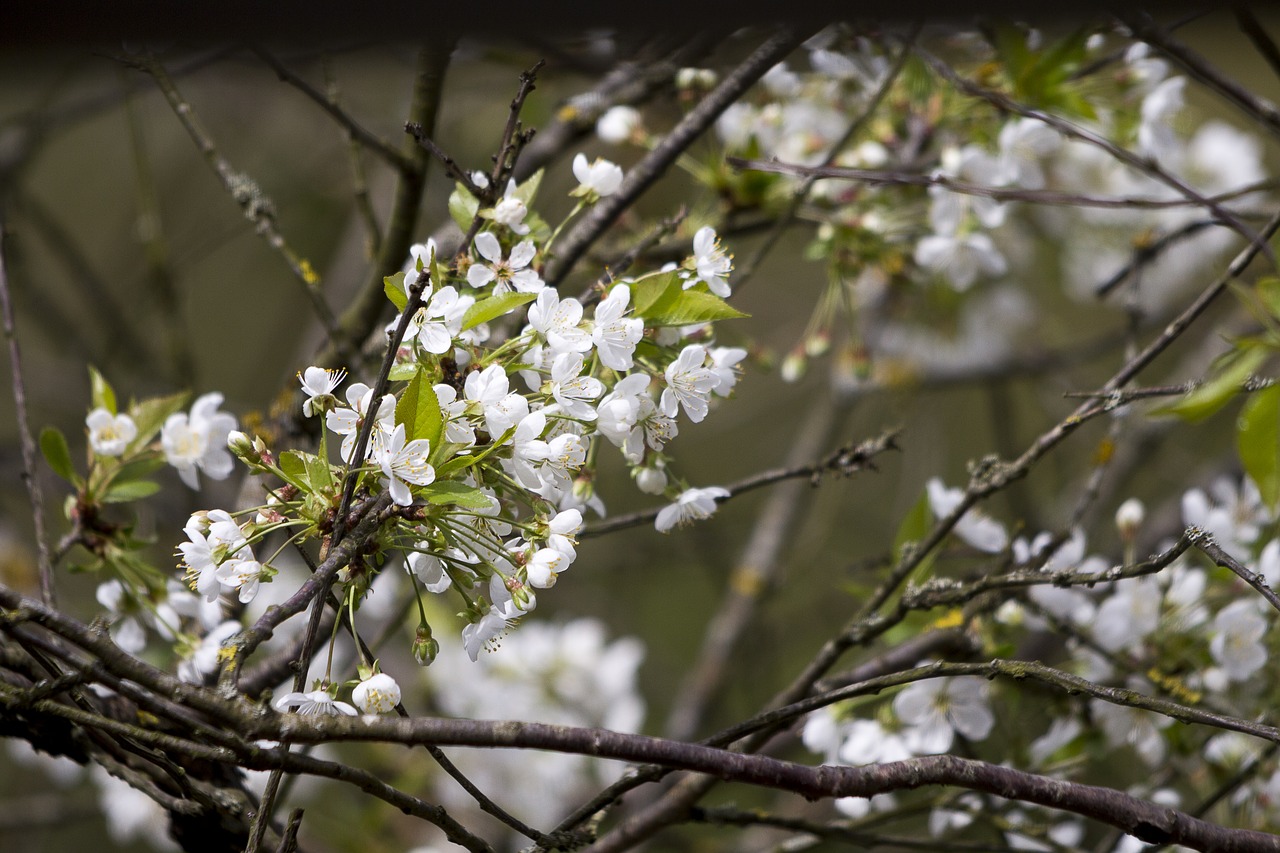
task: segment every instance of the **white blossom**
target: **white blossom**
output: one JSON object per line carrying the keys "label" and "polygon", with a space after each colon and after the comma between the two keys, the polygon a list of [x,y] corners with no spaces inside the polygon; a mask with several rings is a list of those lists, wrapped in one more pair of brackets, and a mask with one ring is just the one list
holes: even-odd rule
{"label": "white blossom", "polygon": [[[953,530],[962,539],[975,548],[988,553],[998,553],[1004,550],[1008,544],[1008,535],[1002,525],[976,508],[970,508],[957,522]],[[933,514],[940,519],[949,515],[964,499],[964,492],[959,489],[948,489],[940,479],[933,478],[927,482],[928,497]]]}
{"label": "white blossom", "polygon": [[137,436],[137,426],[129,415],[122,413],[113,415],[107,408],[97,407],[86,417],[86,424],[89,434],[89,443],[95,455],[106,457],[113,457],[122,455],[130,442]]}
{"label": "white blossom", "polygon": [[493,294],[497,295],[515,290],[519,292],[537,293],[544,289],[545,284],[535,270],[529,266],[538,251],[531,240],[522,241],[512,249],[509,257],[504,259],[499,241],[492,233],[486,231],[477,235],[474,242],[476,249],[489,264],[475,263],[467,270],[467,281],[470,286],[477,288],[493,285]]}
{"label": "white blossom", "polygon": [[608,368],[619,371],[632,369],[634,351],[643,336],[643,319],[624,317],[630,298],[630,288],[623,283],[613,287],[607,296],[596,305],[594,313],[594,325],[590,336],[601,361]]}
{"label": "white blossom", "polygon": [[702,422],[707,413],[710,393],[720,384],[721,379],[714,371],[705,367],[706,351],[702,345],[689,345],[683,349],[678,357],[666,367],[664,375],[668,386],[663,392],[661,399],[661,410],[666,417],[674,418],[681,407],[694,423]]}
{"label": "white blossom", "polygon": [[352,692],[353,703],[365,714],[385,714],[393,712],[401,700],[401,688],[392,676],[384,673],[376,673],[355,686]]}
{"label": "white blossom", "polygon": [[225,479],[232,472],[234,461],[226,446],[227,435],[236,428],[236,421],[233,415],[217,411],[224,398],[219,392],[204,394],[196,400],[189,414],[180,412],[168,416],[161,430],[161,443],[167,462],[177,468],[184,483],[193,489],[199,486],[198,470],[217,480]]}
{"label": "white blossom", "polygon": [[584,195],[589,199],[606,197],[616,193],[624,178],[622,169],[612,162],[599,158],[589,163],[584,154],[580,153],[575,156],[572,165],[572,170],[580,185],[575,192]]}
{"label": "white blossom", "polygon": [[275,706],[278,711],[285,712],[293,711],[301,715],[340,716],[357,716],[358,712],[351,704],[336,700],[326,690],[316,690],[308,692],[290,692],[276,701]]}
{"label": "white blossom", "polygon": [[661,510],[655,520],[655,527],[660,532],[666,533],[676,527],[684,526],[696,520],[703,520],[712,516],[717,509],[716,500],[729,497],[729,491],[721,487],[687,488],[679,497],[675,503]]}
{"label": "white blossom", "polygon": [[602,141],[613,144],[625,143],[642,128],[642,116],[635,108],[624,105],[618,105],[610,108],[601,115],[596,124],[596,134]]}
{"label": "white blossom", "polygon": [[424,438],[406,442],[406,429],[404,424],[397,424],[388,439],[379,445],[374,458],[385,476],[384,483],[389,489],[393,502],[400,506],[410,506],[414,501],[408,485],[424,486],[435,481],[435,470],[429,462],[430,442]]}
{"label": "white blossom", "polygon": [[703,226],[695,235],[693,245],[692,269],[680,273],[684,280],[683,286],[686,290],[701,281],[706,283],[711,292],[723,298],[728,298],[731,292],[728,283],[728,277],[732,269],[732,256],[728,255],[720,245],[715,230],[709,226]]}
{"label": "white blossom", "polygon": [[1241,682],[1249,680],[1267,661],[1268,655],[1263,642],[1269,626],[1252,598],[1235,601],[1223,608],[1214,619],[1214,635],[1210,642],[1210,651],[1214,659],[1223,669],[1231,680]]}
{"label": "white blossom", "polygon": [[315,366],[311,366],[298,375],[303,392],[309,396],[303,405],[304,416],[310,417],[332,408],[336,403],[333,393],[347,375],[344,369],[331,370]]}

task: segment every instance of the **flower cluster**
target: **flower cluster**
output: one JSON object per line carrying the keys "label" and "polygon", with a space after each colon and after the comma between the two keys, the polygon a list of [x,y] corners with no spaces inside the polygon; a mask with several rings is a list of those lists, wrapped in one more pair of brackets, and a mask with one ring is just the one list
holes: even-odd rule
{"label": "flower cluster", "polygon": [[[226,445],[263,479],[269,498],[254,517],[214,509],[192,516],[180,547],[190,584],[208,602],[230,594],[247,604],[276,571],[256,557],[254,546],[276,529],[299,541],[331,526],[346,476],[356,476],[358,495],[387,494],[395,513],[376,537],[381,555],[400,552],[417,594],[456,596],[463,619],[462,644],[473,661],[500,639],[574,563],[585,511],[605,514],[593,474],[601,450],[615,446],[641,489],[673,500],[656,518],[661,532],[712,515],[725,489],[691,487],[676,476],[669,448],[683,421],[698,424],[734,389],[746,350],[715,345],[714,324],[744,315],[728,305],[732,259],[710,225],[696,229],[685,264],[628,277],[581,298],[562,296],[542,279],[542,258],[555,235],[533,207],[540,175],[523,184],[510,183],[494,206],[486,209],[459,184],[449,207],[484,222],[466,253],[445,263],[431,243],[414,246],[403,273],[386,279],[387,298],[407,317],[385,392],[347,378],[346,371],[309,367],[299,375],[305,417],[322,419],[325,429],[318,453],[270,451],[262,441],[233,432],[235,422],[217,410],[220,395],[202,396],[189,415],[175,412],[164,424],[162,443],[169,458],[192,484],[197,470],[223,477],[231,464]],[[374,670],[355,687],[350,704],[337,700],[339,685],[326,675],[312,691],[288,693],[276,707],[301,713],[385,713],[400,701],[395,680]],[[613,163],[579,156],[573,164],[579,202],[571,217],[619,189],[625,176]],[[377,567],[343,570],[343,606],[358,610]],[[415,658],[429,664],[439,649],[420,599]],[[105,454],[128,433],[114,421],[97,414],[90,426]],[[218,627],[208,635],[214,653],[225,639]],[[337,444],[337,462],[329,458],[329,440]]]}

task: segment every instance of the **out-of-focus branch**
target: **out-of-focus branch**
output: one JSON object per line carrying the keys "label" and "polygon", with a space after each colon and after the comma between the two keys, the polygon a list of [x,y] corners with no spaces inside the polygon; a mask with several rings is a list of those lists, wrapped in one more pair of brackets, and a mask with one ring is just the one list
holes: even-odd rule
{"label": "out-of-focus branch", "polygon": [[1114,159],[1169,187],[1188,199],[1205,208],[1235,230],[1275,266],[1274,254],[1267,243],[1267,236],[1257,234],[1230,211],[1214,200],[1207,198],[1151,159],[1142,157],[1085,128],[1054,115],[1019,103],[999,92],[989,89],[963,77],[942,60],[917,46],[916,51],[938,75],[966,94],[984,100],[1002,111],[1038,120],[1064,135],[1090,144],[1105,152]]}
{"label": "out-of-focus branch", "polygon": [[297,254],[288,244],[276,225],[274,207],[259,185],[248,175],[235,169],[219,152],[211,137],[162,65],[152,57],[145,57],[136,66],[153,77],[178,119],[196,144],[199,151],[248,220],[253,223],[255,231],[283,258],[301,285],[317,316],[332,340],[342,340],[342,331],[319,286],[320,279],[308,262]]}
{"label": "out-of-focus branch", "polygon": [[1137,38],[1156,48],[1187,73],[1241,110],[1246,116],[1262,125],[1273,134],[1280,133],[1280,111],[1274,105],[1255,95],[1241,84],[1210,64],[1206,59],[1175,38],[1165,29],[1156,25],[1148,14],[1126,14],[1121,17]]}
{"label": "out-of-focus branch", "polygon": [[654,149],[629,171],[619,189],[593,206],[588,214],[575,225],[560,243],[556,259],[543,278],[551,285],[558,286],[576,263],[623,211],[630,207],[723,112],[772,67],[805,39],[795,28],[786,26],[770,37],[733,71],[672,129]]}
{"label": "out-of-focus branch", "polygon": [[416,167],[410,158],[396,149],[388,142],[365,128],[352,116],[335,102],[291,70],[262,46],[251,46],[253,53],[273,70],[282,81],[291,85],[322,109],[341,126],[350,137],[379,156],[401,173],[413,171]]}
{"label": "out-of-focus branch", "polygon": [[1270,178],[1226,192],[1202,198],[1157,199],[1146,196],[1109,197],[1091,196],[1055,190],[1037,190],[972,184],[944,174],[931,174],[879,169],[864,169],[826,165],[808,166],[771,160],[751,160],[729,156],[725,161],[734,168],[799,176],[807,180],[828,179],[856,181],[875,185],[937,187],[960,194],[982,197],[1003,202],[1021,202],[1056,206],[1110,209],[1163,209],[1205,206],[1206,202],[1215,205],[1255,193],[1274,189],[1280,185],[1280,179]]}
{"label": "out-of-focus branch", "polygon": [[[381,241],[377,258],[368,278],[342,314],[339,322],[343,332],[339,339],[330,341],[314,360],[317,365],[331,367],[346,366],[358,354],[360,345],[378,325],[388,306],[384,291],[383,279],[401,269],[412,245],[422,198],[427,183],[426,152],[406,139],[404,156],[413,167],[400,173],[393,198],[391,214]],[[420,51],[408,119],[433,132],[441,103],[445,75],[455,42],[454,37],[438,35]]]}
{"label": "out-of-focus branch", "polygon": [[[726,675],[726,668],[741,635],[754,617],[760,597],[768,591],[782,562],[780,556],[790,540],[788,535],[807,500],[803,481],[792,479],[772,491],[759,512],[749,537],[730,575],[720,606],[708,622],[697,657],[686,672],[675,695],[665,728],[665,736],[677,740],[691,739],[701,723],[711,698],[717,694]],[[824,400],[811,407],[788,450],[784,467],[794,468],[802,465],[828,443],[839,413],[830,400]]]}
{"label": "out-of-focus branch", "polygon": [[0,308],[3,312],[4,332],[9,352],[11,379],[23,466],[23,478],[30,503],[36,544],[41,598],[45,604],[52,607],[56,600],[53,571],[44,524],[43,496],[39,480],[35,442],[31,432],[27,410],[20,347],[17,339],[12,303],[4,261],[4,247],[6,235],[4,222],[0,219]]}
{"label": "out-of-focus branch", "polygon": [[[898,430],[889,430],[874,438],[866,440],[855,446],[844,446],[816,461],[759,472],[725,487],[729,494],[722,502],[754,489],[790,479],[807,478],[814,483],[825,474],[835,474],[848,477],[861,470],[875,469],[874,458],[884,452],[898,449],[895,442]],[[579,537],[589,537],[652,522],[663,508],[659,507],[619,516],[597,524],[583,531]]]}

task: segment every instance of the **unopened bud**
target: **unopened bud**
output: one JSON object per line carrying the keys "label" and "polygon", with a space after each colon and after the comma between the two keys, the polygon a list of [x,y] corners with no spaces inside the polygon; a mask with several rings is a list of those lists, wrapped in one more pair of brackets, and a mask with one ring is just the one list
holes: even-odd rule
{"label": "unopened bud", "polygon": [[796,382],[803,377],[807,366],[807,358],[802,346],[791,351],[783,360],[780,370],[780,374],[783,381],[790,383]]}
{"label": "unopened bud", "polygon": [[434,661],[439,652],[439,644],[433,637],[430,627],[424,622],[418,626],[412,646],[412,652],[416,662],[421,666],[428,666]]}
{"label": "unopened bud", "polygon": [[828,330],[822,329],[806,337],[804,344],[805,352],[809,357],[814,358],[822,356],[829,350],[831,343],[831,337]]}
{"label": "unopened bud", "polygon": [[248,464],[255,465],[261,462],[261,453],[255,446],[253,441],[242,431],[231,431],[227,438],[227,445],[232,454]]}
{"label": "unopened bud", "polygon": [[1122,503],[1116,511],[1115,523],[1121,539],[1127,542],[1133,541],[1142,525],[1145,515],[1145,509],[1142,502],[1135,498],[1130,498]]}
{"label": "unopened bud", "polygon": [[638,488],[646,494],[659,495],[665,491],[668,479],[664,469],[656,466],[637,469],[635,476],[635,481]]}

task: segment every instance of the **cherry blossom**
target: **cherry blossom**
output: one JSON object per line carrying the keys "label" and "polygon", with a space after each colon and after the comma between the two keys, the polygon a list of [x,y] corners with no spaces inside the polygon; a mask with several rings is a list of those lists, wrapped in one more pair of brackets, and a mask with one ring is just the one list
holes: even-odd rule
{"label": "cherry blossom", "polygon": [[227,435],[236,428],[235,416],[217,411],[224,398],[219,392],[204,394],[196,400],[189,413],[174,413],[166,419],[161,430],[161,445],[167,461],[177,469],[184,483],[194,489],[199,487],[198,470],[216,480],[226,479],[232,472],[234,461],[226,446]]}
{"label": "cherry blossom", "polygon": [[361,682],[352,689],[352,702],[365,714],[385,714],[393,712],[401,700],[401,689],[396,680],[386,673],[376,673]]}
{"label": "cherry blossom", "polygon": [[137,436],[137,426],[129,415],[122,413],[114,415],[105,408],[99,407],[90,412],[86,419],[86,426],[89,432],[89,442],[94,453],[100,456],[113,457],[122,455],[130,442]]}
{"label": "cherry blossom", "polygon": [[655,528],[660,532],[666,533],[676,527],[685,526],[695,520],[703,520],[712,516],[717,509],[716,500],[729,497],[729,491],[721,487],[687,488],[679,497],[675,503],[661,510],[655,520]]}
{"label": "cherry blossom", "polygon": [[538,293],[546,286],[535,270],[528,267],[538,251],[531,240],[526,240],[513,247],[509,257],[504,259],[499,241],[492,233],[486,231],[477,235],[474,242],[476,249],[489,264],[474,263],[469,269],[467,275],[468,284],[476,289],[493,284],[493,294],[497,295],[515,290],[521,292]]}

